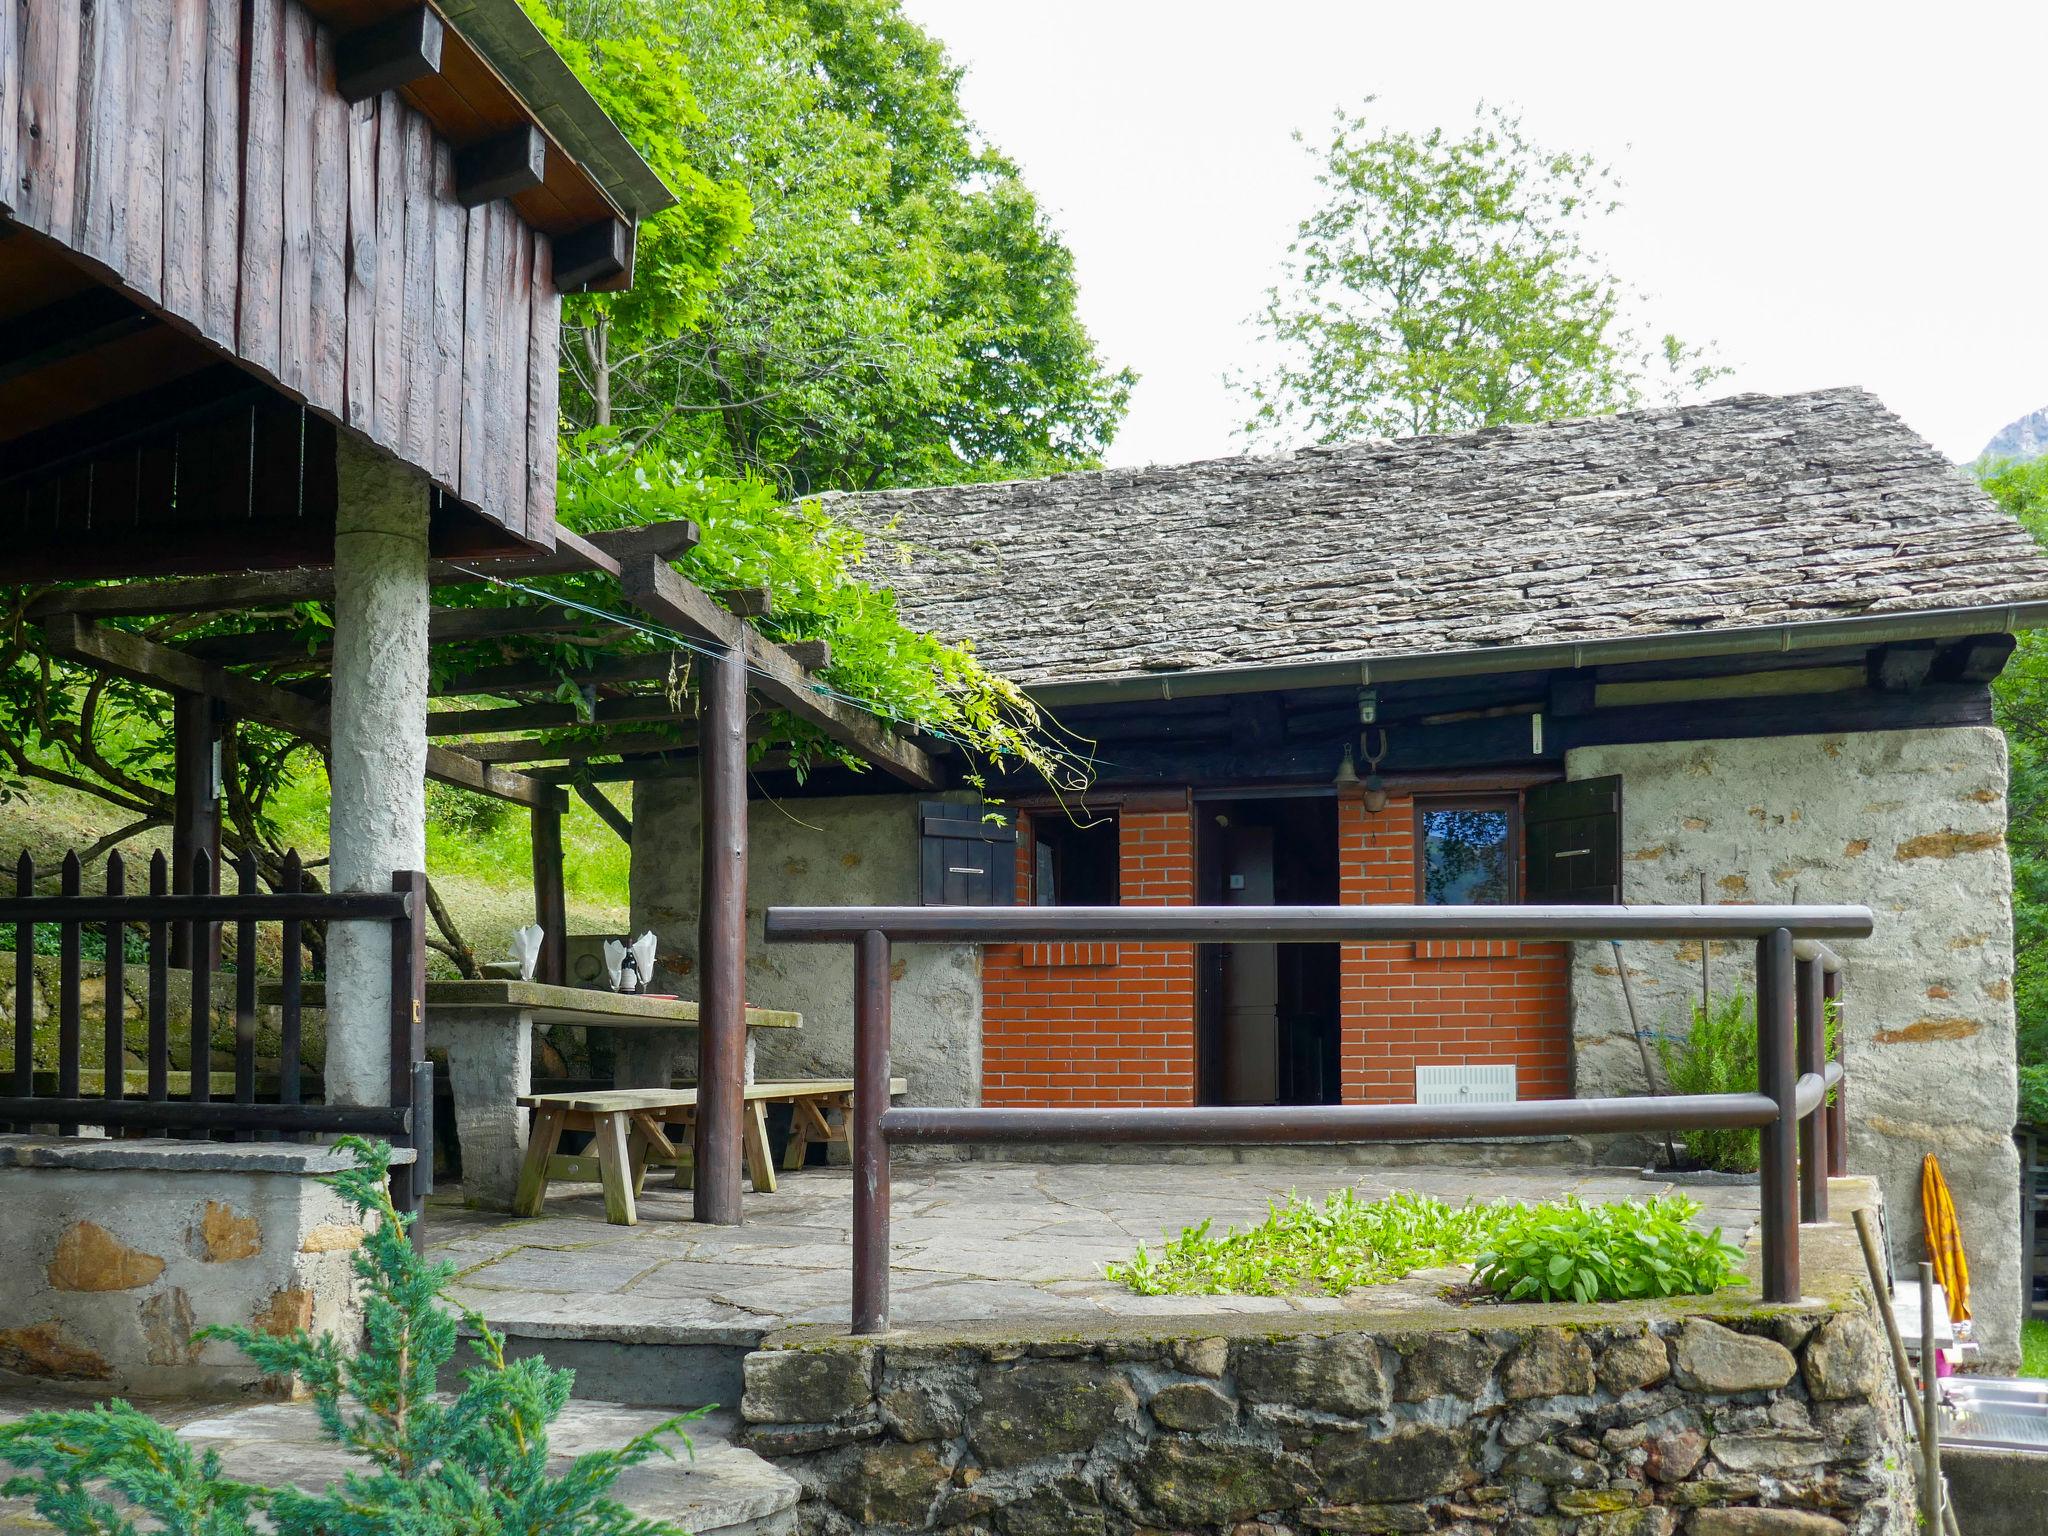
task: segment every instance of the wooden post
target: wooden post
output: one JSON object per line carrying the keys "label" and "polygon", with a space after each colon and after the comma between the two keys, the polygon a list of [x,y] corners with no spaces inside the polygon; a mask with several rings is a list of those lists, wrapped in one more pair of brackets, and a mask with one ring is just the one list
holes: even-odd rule
{"label": "wooden post", "polygon": [[[1799,1122],[1798,1149],[1800,1188],[1800,1220],[1806,1223],[1821,1223],[1829,1220],[1828,1181],[1828,1120],[1825,1093],[1820,1104]],[[1817,959],[1798,959],[1796,966],[1797,1075],[1825,1073],[1826,1063],[1822,963]]]}
{"label": "wooden post", "polygon": [[[176,690],[173,694],[174,777],[171,874],[173,894],[190,894],[194,852],[204,851],[214,872],[214,888],[202,894],[217,894],[220,863],[221,797],[219,758],[224,713],[216,700],[202,694]],[[173,927],[170,960],[172,967],[193,967],[187,924]],[[218,947],[205,958],[206,969],[219,969]]]}
{"label": "wooden post", "polygon": [[851,1332],[857,1335],[887,1332],[889,1312],[891,1182],[889,1152],[880,1132],[880,1118],[889,1105],[891,1009],[891,943],[885,933],[874,930],[861,935],[855,946],[855,1049],[853,1105],[847,1123],[854,1168]]}
{"label": "wooden post", "polygon": [[1846,1092],[1846,1027],[1842,1006],[1842,982],[1839,970],[1828,970],[1823,977],[1823,1010],[1832,1010],[1836,1023],[1836,1041],[1835,1058],[1844,1065],[1845,1080],[1838,1084],[1831,1102],[1827,1107],[1829,1174],[1834,1177],[1847,1177]]}
{"label": "wooden post", "polygon": [[747,699],[745,650],[738,646],[705,657],[701,665],[700,781],[702,848],[699,937],[699,1073],[695,1144],[694,1217],[712,1225],[740,1223],[745,1042],[744,995],[747,871],[746,734]]}
{"label": "wooden post", "polygon": [[566,904],[562,833],[562,812],[558,803],[535,803],[530,809],[531,844],[535,921],[545,932],[535,969],[535,980],[554,985],[566,984]]}
{"label": "wooden post", "polygon": [[[426,1061],[424,1016],[426,877],[421,871],[394,871],[390,889],[409,898],[407,914],[391,924],[390,967],[390,1055],[388,1104],[411,1110],[413,1118],[407,1134],[416,1162],[391,1169],[392,1202],[400,1212],[414,1217],[410,1235],[415,1250],[424,1248],[424,1235],[419,1217],[423,1215],[425,1191],[431,1187],[433,1147],[430,1136],[432,1083],[431,1068],[424,1075],[416,1069]],[[424,1107],[418,1099],[422,1090],[427,1095]]]}
{"label": "wooden post", "polygon": [[1796,1110],[1795,1001],[1793,938],[1788,930],[1779,929],[1757,942],[1757,1014],[1760,1091],[1778,1104],[1777,1118],[1760,1128],[1761,1156],[1762,1293],[1766,1303],[1796,1302],[1800,1295],[1799,1209],[1797,1178],[1798,1144]]}

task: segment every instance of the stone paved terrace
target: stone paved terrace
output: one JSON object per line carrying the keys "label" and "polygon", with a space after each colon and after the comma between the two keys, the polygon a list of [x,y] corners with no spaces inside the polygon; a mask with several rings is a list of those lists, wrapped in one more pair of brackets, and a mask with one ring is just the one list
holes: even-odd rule
{"label": "stone paved terrace", "polygon": [[[1218,1231],[1261,1220],[1269,1202],[1295,1190],[1318,1199],[1347,1184],[1367,1198],[1406,1189],[1450,1200],[1551,1199],[1573,1192],[1589,1202],[1646,1198],[1674,1186],[1641,1178],[1633,1169],[1364,1168],[1325,1160],[1237,1164],[953,1162],[895,1168],[891,1319],[900,1327],[1049,1315],[1096,1321],[1106,1316],[1339,1310],[1348,1302],[1328,1298],[1140,1297],[1103,1278],[1103,1265],[1209,1217]],[[453,1193],[438,1195],[427,1216],[432,1251],[461,1268],[452,1295],[499,1326],[525,1337],[753,1347],[766,1332],[788,1324],[848,1321],[852,1177],[846,1168],[814,1168],[786,1176],[775,1195],[745,1195],[745,1226],[720,1229],[691,1223],[689,1195],[650,1175],[636,1228],[607,1225],[596,1186],[557,1185],[541,1218],[524,1219],[463,1209]],[[1740,1243],[1757,1220],[1754,1187],[1701,1187],[1684,1190],[1705,1207],[1701,1219]],[[1348,1305],[1375,1309],[1434,1300],[1447,1275],[1428,1272],[1352,1295]]]}

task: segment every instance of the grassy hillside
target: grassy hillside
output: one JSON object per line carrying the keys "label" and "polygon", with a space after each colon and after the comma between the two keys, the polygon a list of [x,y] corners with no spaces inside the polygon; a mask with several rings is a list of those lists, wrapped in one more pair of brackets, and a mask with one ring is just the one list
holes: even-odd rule
{"label": "grassy hillside", "polygon": [[[427,872],[468,942],[483,961],[507,957],[510,932],[533,919],[527,817],[521,808],[436,790],[430,801]],[[629,852],[622,842],[582,801],[573,799],[562,829],[571,932],[621,933],[628,921]],[[45,867],[53,867],[70,848],[82,849],[133,818],[92,797],[35,783],[0,807],[0,851],[9,867],[24,847]],[[327,787],[324,768],[314,759],[273,802],[281,833],[308,860],[327,858]],[[135,838],[122,847],[136,887],[135,869],[158,849],[169,852],[169,833],[159,830]],[[436,954],[434,974],[454,975],[451,965]],[[628,797],[614,793],[624,809]]]}

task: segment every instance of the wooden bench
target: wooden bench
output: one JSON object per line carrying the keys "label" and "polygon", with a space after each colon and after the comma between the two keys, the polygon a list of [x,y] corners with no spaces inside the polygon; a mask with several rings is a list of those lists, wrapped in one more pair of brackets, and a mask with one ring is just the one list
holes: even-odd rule
{"label": "wooden bench", "polygon": [[[512,1206],[518,1216],[540,1215],[549,1185],[554,1179],[596,1180],[603,1188],[607,1220],[614,1224],[637,1224],[636,1200],[651,1162],[674,1165],[676,1187],[690,1188],[692,1168],[689,1134],[696,1118],[696,1088],[652,1088],[522,1095],[517,1102],[533,1112],[529,1139]],[[853,1087],[851,1079],[762,1081],[744,1088],[743,1149],[755,1192],[773,1193],[778,1185],[766,1127],[766,1106],[788,1102],[794,1109],[786,1169],[800,1168],[810,1143],[846,1142]],[[565,1131],[592,1132],[594,1154],[561,1154],[559,1140]],[[891,1078],[891,1097],[906,1091],[905,1079]],[[685,1135],[671,1139],[670,1127],[684,1128]],[[836,1128],[827,1117],[836,1110],[841,1118]]]}

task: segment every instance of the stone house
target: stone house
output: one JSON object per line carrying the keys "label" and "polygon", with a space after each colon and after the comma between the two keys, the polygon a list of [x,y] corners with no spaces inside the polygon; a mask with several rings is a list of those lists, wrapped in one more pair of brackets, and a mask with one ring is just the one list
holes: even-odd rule
{"label": "stone house", "polygon": [[[912,623],[973,642],[988,664],[1020,681],[1093,763],[1085,791],[987,771],[1004,825],[983,824],[970,792],[924,799],[870,776],[816,772],[802,785],[763,771],[752,817],[751,912],[782,903],[1223,903],[1812,901],[1867,903],[1881,919],[1875,939],[1846,946],[1852,1168],[1882,1178],[1901,1255],[1916,1250],[1918,1164],[1938,1151],[1961,1203],[1988,1359],[2016,1357],[2020,1294],[2006,758],[1988,693],[2021,628],[2048,618],[2048,558],[1968,480],[1867,393],[1846,389],[1293,453],[836,499],[832,509],[906,555],[892,579]],[[1255,947],[1044,945],[902,951],[895,1002],[896,1063],[917,1102],[1002,1104],[1367,1102],[1640,1093],[1644,1075],[1616,965],[1625,963],[1645,1029],[1682,1034],[1699,993],[1747,987],[1751,959],[1735,949],[1471,942]],[[763,1045],[764,1076],[848,1069],[851,963],[842,951],[750,945],[750,993],[806,1015],[800,1037]],[[688,780],[654,778],[635,786],[635,922],[655,926],[687,975],[694,941],[697,794]]]}

